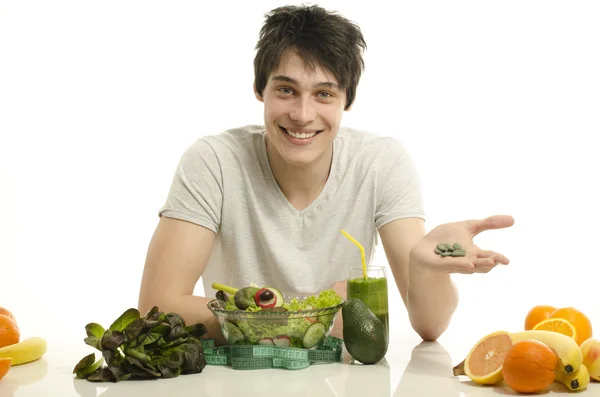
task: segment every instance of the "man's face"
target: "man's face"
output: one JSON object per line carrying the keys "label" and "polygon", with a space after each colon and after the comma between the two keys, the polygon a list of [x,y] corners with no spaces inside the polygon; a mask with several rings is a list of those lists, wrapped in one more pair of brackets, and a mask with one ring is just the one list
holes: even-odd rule
{"label": "man's face", "polygon": [[278,68],[271,73],[261,97],[257,95],[258,99],[264,102],[264,115],[268,144],[289,164],[297,166],[306,166],[329,154],[332,142],[338,132],[346,99],[345,90],[338,87],[338,83],[332,73],[319,67],[311,70],[297,54],[288,51],[282,57]]}

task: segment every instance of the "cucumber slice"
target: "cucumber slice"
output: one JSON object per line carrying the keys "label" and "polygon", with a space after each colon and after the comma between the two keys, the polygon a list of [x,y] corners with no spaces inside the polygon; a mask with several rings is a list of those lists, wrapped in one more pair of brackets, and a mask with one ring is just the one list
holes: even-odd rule
{"label": "cucumber slice", "polygon": [[324,323],[316,322],[307,328],[303,338],[303,346],[306,348],[311,348],[315,346],[323,339],[325,335],[326,329]]}
{"label": "cucumber slice", "polygon": [[237,343],[235,342],[241,341],[245,339],[245,337],[241,329],[229,321],[225,321],[224,324],[224,329],[228,336],[228,343],[233,344]]}
{"label": "cucumber slice", "polygon": [[285,302],[284,303],[284,298],[282,293],[279,290],[272,287],[268,287],[273,293],[276,297],[276,302],[275,307],[282,307]]}

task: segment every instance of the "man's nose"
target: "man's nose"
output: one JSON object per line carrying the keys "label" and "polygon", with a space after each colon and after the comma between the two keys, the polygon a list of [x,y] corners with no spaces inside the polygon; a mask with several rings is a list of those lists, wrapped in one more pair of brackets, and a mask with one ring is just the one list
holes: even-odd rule
{"label": "man's nose", "polygon": [[316,111],[311,97],[300,97],[296,102],[290,112],[290,118],[294,121],[300,124],[304,125],[309,123],[313,121],[316,117]]}

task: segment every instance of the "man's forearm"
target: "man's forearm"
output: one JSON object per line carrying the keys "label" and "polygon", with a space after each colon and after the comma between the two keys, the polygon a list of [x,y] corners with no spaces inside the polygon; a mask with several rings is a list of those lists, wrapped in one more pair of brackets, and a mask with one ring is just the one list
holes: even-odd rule
{"label": "man's forearm", "polygon": [[424,340],[431,341],[436,340],[447,328],[458,303],[458,292],[449,274],[435,273],[419,269],[417,265],[411,263],[409,266],[409,279],[407,305],[408,312],[412,327]]}
{"label": "man's forearm", "polygon": [[[190,295],[185,295],[172,298],[167,301],[156,304],[161,312],[173,312],[179,314],[184,320],[187,325],[198,323],[204,324],[207,328],[207,333],[202,337],[215,339],[215,344],[220,345],[226,344],[226,340],[222,335],[220,325],[217,319],[207,307],[207,303],[214,298],[201,297]],[[141,313],[145,313],[152,308],[142,303],[139,309]]]}

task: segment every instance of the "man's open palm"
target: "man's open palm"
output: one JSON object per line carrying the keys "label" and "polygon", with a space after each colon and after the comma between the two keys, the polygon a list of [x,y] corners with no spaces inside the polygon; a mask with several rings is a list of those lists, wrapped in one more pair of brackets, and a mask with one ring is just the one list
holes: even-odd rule
{"label": "man's open palm", "polygon": [[[443,273],[487,273],[498,264],[509,264],[508,258],[497,252],[489,250],[483,250],[473,243],[473,238],[480,233],[487,230],[506,228],[514,225],[514,218],[507,215],[496,215],[483,219],[462,221],[443,224],[436,227],[412,248],[410,255],[413,262],[424,270],[430,270]],[[442,257],[434,252],[437,245],[446,243],[452,244],[459,243],[466,252],[465,257],[456,257],[450,256]]]}

